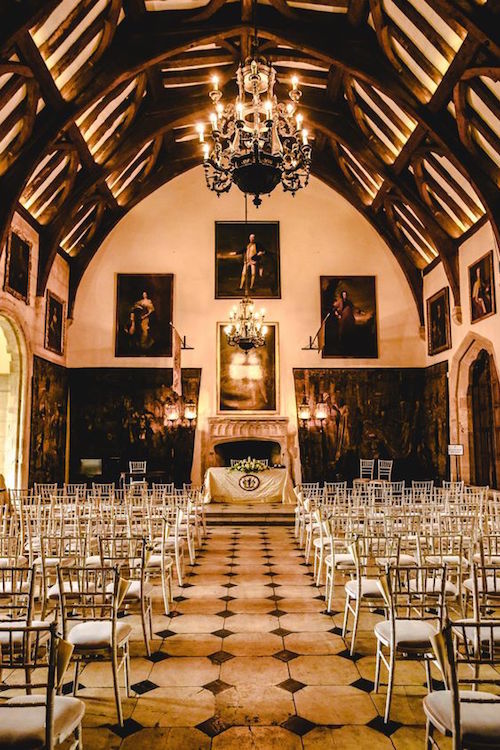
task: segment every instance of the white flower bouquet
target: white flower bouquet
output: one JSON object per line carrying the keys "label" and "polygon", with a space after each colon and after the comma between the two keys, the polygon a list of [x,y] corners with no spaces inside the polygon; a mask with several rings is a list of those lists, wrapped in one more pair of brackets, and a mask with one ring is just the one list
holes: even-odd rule
{"label": "white flower bouquet", "polygon": [[233,463],[228,469],[230,471],[235,471],[245,473],[255,473],[260,472],[265,470],[269,467],[267,463],[268,462],[249,457],[245,459],[240,460]]}

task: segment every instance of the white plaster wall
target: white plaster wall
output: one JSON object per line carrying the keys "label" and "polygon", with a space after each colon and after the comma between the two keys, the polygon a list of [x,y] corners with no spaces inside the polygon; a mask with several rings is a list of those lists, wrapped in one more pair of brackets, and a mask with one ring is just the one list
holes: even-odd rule
{"label": "white plaster wall", "polygon": [[[372,227],[339,195],[313,177],[308,188],[293,198],[278,189],[257,210],[249,201],[249,220],[280,220],[281,272],[282,299],[264,301],[267,320],[279,322],[281,391],[280,415],[290,417],[292,432],[296,427],[295,397],[292,368],[297,367],[340,367],[421,366],[425,364],[425,343],[418,337],[419,321],[412,295],[402,272],[391,252]],[[129,212],[106,239],[84,275],[77,294],[73,320],[68,337],[68,367],[171,367],[172,361],[166,358],[114,358],[116,273],[174,272],[174,324],[195,350],[183,352],[182,367],[202,367],[198,426],[193,473],[194,482],[200,479],[200,430],[205,429],[207,417],[216,415],[216,322],[226,320],[232,300],[214,300],[214,221],[219,220],[244,220],[244,197],[234,187],[229,194],[218,199],[205,188],[202,168],[196,168],[159,189]],[[320,274],[376,275],[378,315],[379,358],[364,360],[323,359],[314,351],[301,351],[320,324]]]}
{"label": "white plaster wall", "polygon": [[[492,342],[496,354],[497,368],[500,363],[500,255],[495,246],[494,236],[491,226],[488,222],[483,226],[459,247],[459,265],[462,317],[462,323],[458,324],[452,321],[452,345],[451,349],[434,356],[427,356],[427,365],[446,360],[451,361],[465,338],[471,332],[488,339]],[[471,324],[471,313],[468,268],[473,263],[484,255],[493,249],[496,304],[497,314]],[[424,277],[424,303],[426,308],[426,300],[436,292],[449,285],[443,266],[440,264]],[[450,289],[450,305],[452,309],[454,305]]]}
{"label": "white plaster wall", "polygon": [[[46,297],[36,297],[39,245],[38,234],[22,216],[15,213],[11,227],[18,229],[32,244],[29,305],[3,290],[5,271],[5,249],[1,256],[0,265],[0,315],[6,315],[13,324],[21,347],[21,375],[20,402],[17,408],[21,410],[20,420],[21,440],[21,447],[18,467],[16,471],[16,483],[20,486],[27,486],[29,463],[29,446],[31,403],[31,383],[33,368],[33,354],[61,364],[66,365],[66,347],[62,356],[50,352],[44,348],[45,304]],[[62,257],[57,256],[50,272],[47,288],[66,302],[68,298],[69,266]],[[0,474],[6,473],[4,467],[0,464]]]}

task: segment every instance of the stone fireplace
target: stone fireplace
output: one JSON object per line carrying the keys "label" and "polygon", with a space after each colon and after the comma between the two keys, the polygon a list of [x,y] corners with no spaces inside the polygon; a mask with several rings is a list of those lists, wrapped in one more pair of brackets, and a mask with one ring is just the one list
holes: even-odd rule
{"label": "stone fireplace", "polygon": [[[202,469],[203,475],[208,467],[225,465],[233,458],[245,457],[249,455],[258,458],[268,458],[275,463],[281,463],[290,469],[292,452],[291,438],[288,433],[288,417],[245,417],[219,416],[209,418],[207,428],[202,437]],[[255,443],[255,454],[251,451],[252,443]]]}

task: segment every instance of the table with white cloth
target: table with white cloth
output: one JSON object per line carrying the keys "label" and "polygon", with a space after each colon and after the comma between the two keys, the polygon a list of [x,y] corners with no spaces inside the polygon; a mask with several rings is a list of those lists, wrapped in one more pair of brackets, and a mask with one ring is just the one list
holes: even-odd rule
{"label": "table with white cloth", "polygon": [[205,502],[244,503],[266,503],[273,502],[294,503],[293,487],[289,472],[284,468],[270,468],[263,471],[248,473],[230,470],[226,467],[212,467],[206,470],[204,485]]}

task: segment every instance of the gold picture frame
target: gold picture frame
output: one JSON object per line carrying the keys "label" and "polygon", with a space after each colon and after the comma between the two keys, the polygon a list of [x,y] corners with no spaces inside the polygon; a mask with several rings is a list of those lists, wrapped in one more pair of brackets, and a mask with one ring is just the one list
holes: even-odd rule
{"label": "gold picture frame", "polygon": [[218,322],[216,330],[217,342],[217,414],[248,415],[275,415],[279,413],[280,407],[279,376],[279,327],[277,322],[267,323],[266,346],[253,349],[246,353],[237,347],[228,346],[224,328],[228,323]]}

